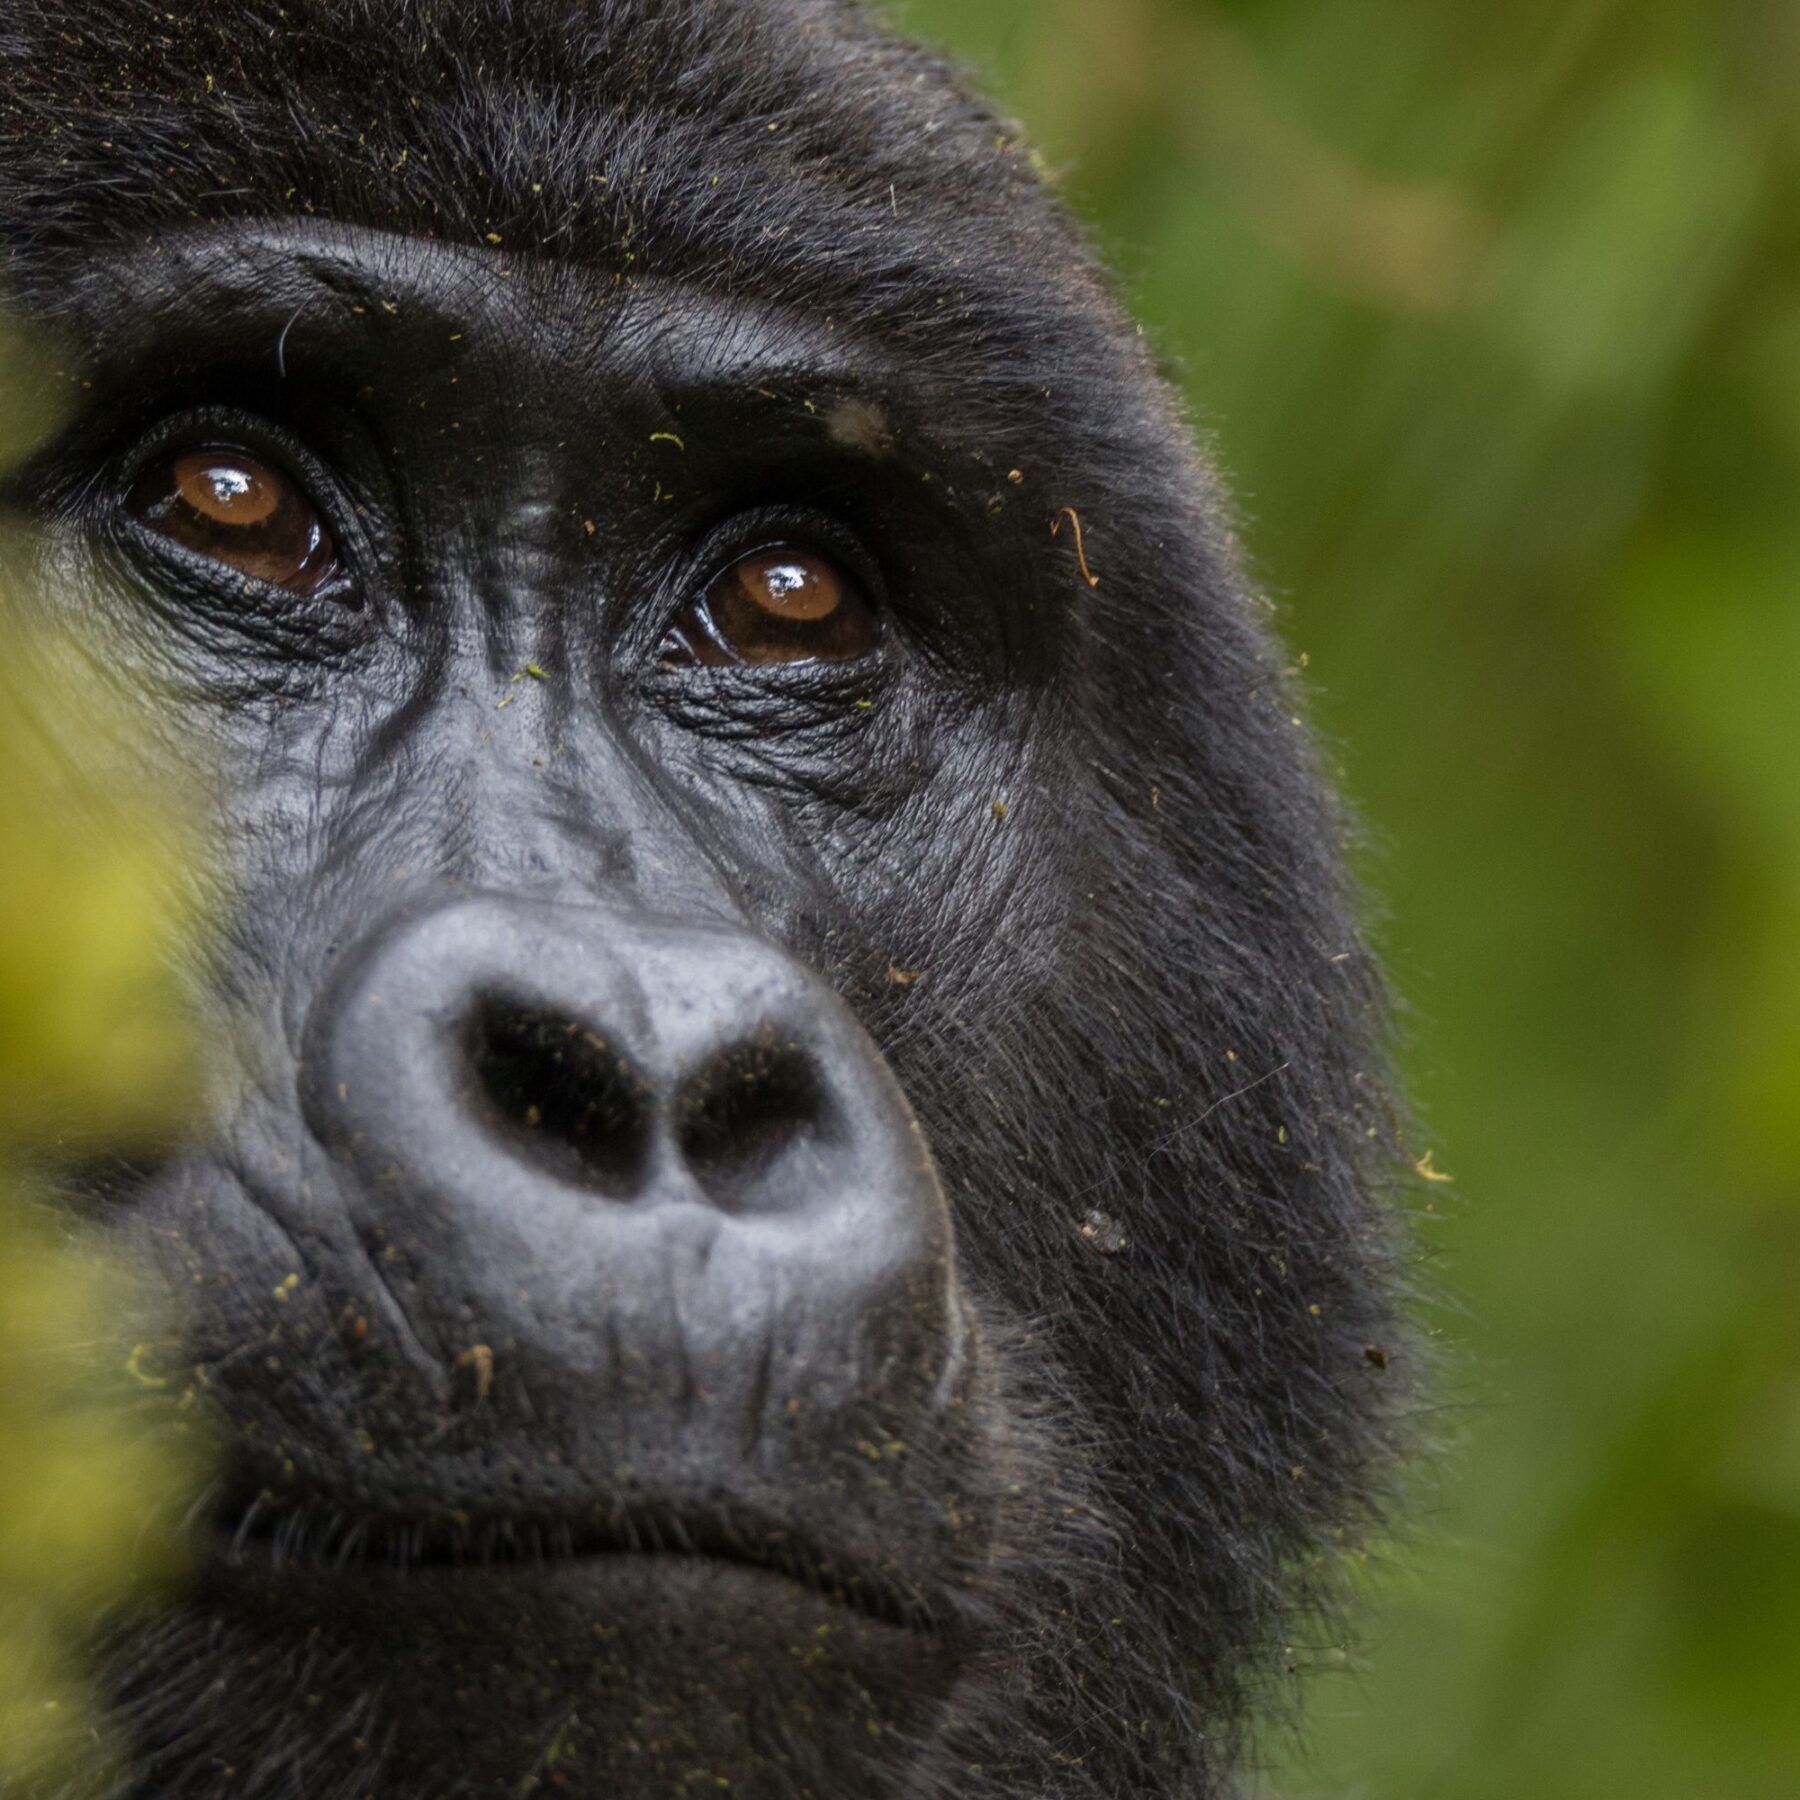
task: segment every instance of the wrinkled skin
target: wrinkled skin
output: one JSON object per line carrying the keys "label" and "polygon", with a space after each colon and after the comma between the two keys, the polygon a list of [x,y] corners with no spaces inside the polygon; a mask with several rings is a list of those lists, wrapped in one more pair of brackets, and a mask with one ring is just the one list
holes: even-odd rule
{"label": "wrinkled skin", "polygon": [[[187,6],[0,0],[0,222],[11,305],[60,335],[74,417],[7,493],[39,525],[35,591],[208,770],[224,937],[194,993],[218,1065],[207,1123],[153,1166],[95,1174],[69,1201],[175,1297],[170,1372],[216,1419],[225,1469],[194,1524],[199,1576],[174,1608],[112,1627],[103,1650],[138,1796],[674,1795],[1188,1797],[1225,1793],[1251,1701],[1382,1491],[1406,1360],[1396,1335],[1379,985],[1352,921],[1336,813],[1202,465],[1163,385],[1013,136],[936,65],[835,0],[260,0]],[[175,447],[225,442],[288,472],[328,528],[342,575],[316,593],[270,585],[148,529],[133,485]],[[669,658],[670,625],[733,557],[772,541],[812,547],[858,584],[878,625],[859,654],[718,668]]]}

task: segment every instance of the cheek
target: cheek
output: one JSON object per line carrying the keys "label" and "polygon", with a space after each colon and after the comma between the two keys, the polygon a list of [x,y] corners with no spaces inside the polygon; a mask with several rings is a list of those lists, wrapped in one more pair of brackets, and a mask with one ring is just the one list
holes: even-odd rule
{"label": "cheek", "polygon": [[[168,619],[135,590],[111,548],[71,532],[50,531],[27,537],[0,533],[0,611],[24,628],[7,632],[17,704],[39,714],[50,726],[75,715],[65,684],[78,681],[83,693],[83,774],[121,782],[126,792],[168,770],[136,767],[135,760],[149,754],[154,762],[185,763],[205,714],[198,709],[216,686],[215,658],[195,636],[171,640]],[[132,747],[128,757],[116,753],[122,743]]]}
{"label": "cheek", "polygon": [[0,577],[9,606],[23,606],[29,618],[77,649],[128,711],[156,735],[173,734],[203,750],[212,740],[232,749],[262,739],[272,710],[317,693],[339,678],[366,634],[359,616],[335,602],[264,590],[220,565],[201,575],[151,547],[129,547],[104,530],[75,523],[42,531],[14,561],[0,541]]}

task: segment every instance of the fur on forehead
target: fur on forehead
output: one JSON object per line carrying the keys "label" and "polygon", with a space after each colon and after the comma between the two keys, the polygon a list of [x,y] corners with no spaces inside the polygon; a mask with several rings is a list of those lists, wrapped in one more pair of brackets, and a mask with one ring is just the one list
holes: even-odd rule
{"label": "fur on forehead", "polygon": [[[77,237],[230,217],[306,213],[431,236],[610,259],[620,266],[727,273],[815,294],[841,269],[868,295],[902,275],[910,301],[933,285],[953,290],[1023,262],[1039,280],[1061,264],[1090,305],[1091,281],[1060,214],[1043,193],[1015,133],[959,88],[940,60],[889,37],[847,0],[264,0],[169,7],[164,0],[14,0],[0,12],[0,214],[9,239]],[[69,171],[100,167],[105,183],[69,179]]]}

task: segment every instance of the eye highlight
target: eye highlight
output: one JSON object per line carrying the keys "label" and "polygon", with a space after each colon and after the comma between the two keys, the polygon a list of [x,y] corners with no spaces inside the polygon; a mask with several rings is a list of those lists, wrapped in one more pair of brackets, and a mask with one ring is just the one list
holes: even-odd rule
{"label": "eye highlight", "polygon": [[133,484],[126,508],[146,529],[246,576],[303,597],[319,593],[342,569],[336,547],[316,508],[296,480],[283,469],[243,447],[216,444],[178,450],[150,466]]}
{"label": "eye highlight", "polygon": [[856,581],[835,562],[815,549],[783,542],[743,555],[714,579],[703,596],[688,605],[662,644],[661,661],[673,666],[737,666],[816,661],[852,661],[873,651],[880,637],[879,619]]}

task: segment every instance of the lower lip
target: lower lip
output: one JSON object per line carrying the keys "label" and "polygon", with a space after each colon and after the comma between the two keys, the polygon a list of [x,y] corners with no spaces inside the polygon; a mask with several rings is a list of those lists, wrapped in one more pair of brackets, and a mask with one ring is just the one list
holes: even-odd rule
{"label": "lower lip", "polygon": [[386,1692],[398,1719],[435,1717],[445,1693],[505,1691],[523,1707],[553,1690],[598,1719],[618,1706],[620,1691],[659,1693],[663,1704],[717,1707],[721,1695],[775,1693],[798,1666],[829,1692],[899,1695],[917,1730],[958,1683],[970,1649],[947,1634],[910,1629],[777,1572],[715,1558],[620,1551],[529,1563],[326,1566],[239,1553],[210,1560],[194,1601],[229,1631],[278,1653],[318,1656]]}
{"label": "lower lip", "polygon": [[201,1587],[220,1598],[234,1588],[290,1612],[324,1606],[343,1616],[367,1607],[385,1611],[405,1596],[411,1609],[436,1597],[454,1606],[475,1608],[541,1604],[544,1594],[585,1601],[620,1617],[640,1609],[653,1618],[674,1608],[717,1609],[748,1618],[772,1612],[791,1618],[803,1613],[931,1648],[945,1636],[927,1618],[903,1619],[895,1604],[863,1605],[855,1595],[794,1578],[778,1569],[707,1554],[610,1550],[560,1556],[523,1554],[493,1559],[399,1561],[287,1554],[264,1538],[241,1542],[221,1532],[201,1560]]}

